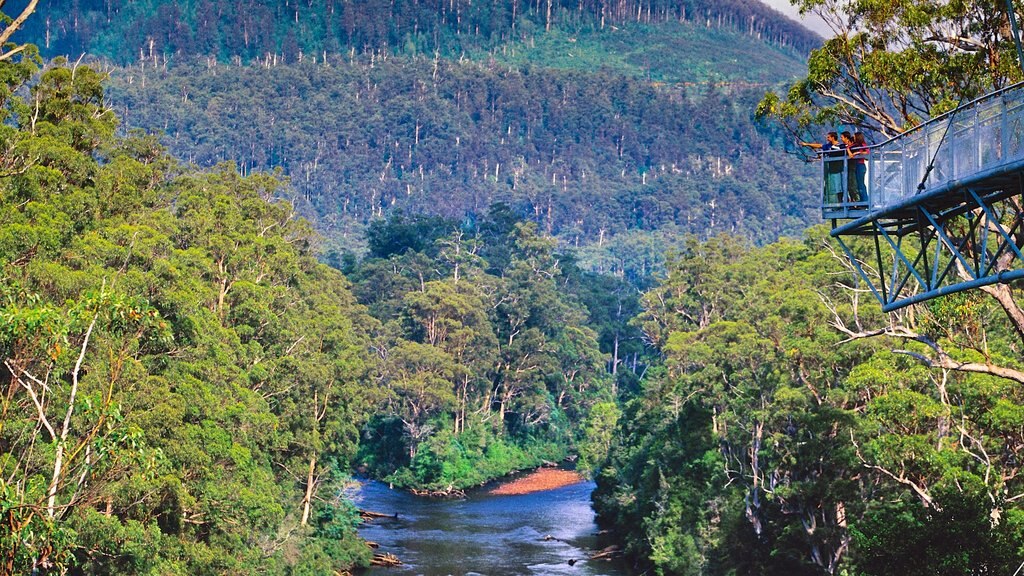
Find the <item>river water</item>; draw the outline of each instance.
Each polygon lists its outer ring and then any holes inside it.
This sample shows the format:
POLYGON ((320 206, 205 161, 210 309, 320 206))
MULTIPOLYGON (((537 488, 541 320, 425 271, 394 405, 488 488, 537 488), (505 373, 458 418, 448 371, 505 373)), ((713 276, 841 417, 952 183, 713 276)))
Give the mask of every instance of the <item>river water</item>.
POLYGON ((590 561, 589 557, 599 546, 590 497, 594 483, 582 483, 558 489, 517 496, 494 496, 474 493, 462 501, 421 498, 374 481, 367 481, 352 495, 359 508, 389 514, 398 513, 398 519, 375 519, 363 524, 359 531, 363 538, 380 544, 379 552, 390 552, 403 561, 402 567, 371 569, 370 573, 381 576, 388 574, 418 574, 434 576, 479 574, 489 576, 536 575, 626 576, 622 567, 605 561, 590 561))

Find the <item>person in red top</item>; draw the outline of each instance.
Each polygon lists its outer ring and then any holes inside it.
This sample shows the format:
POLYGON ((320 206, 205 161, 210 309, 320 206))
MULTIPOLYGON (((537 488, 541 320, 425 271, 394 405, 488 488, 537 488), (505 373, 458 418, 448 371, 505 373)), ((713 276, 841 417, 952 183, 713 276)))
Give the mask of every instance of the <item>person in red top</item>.
POLYGON ((869 154, 869 148, 863 133, 858 131, 853 134, 848 142, 846 142, 849 168, 849 188, 851 193, 856 189, 857 201, 868 203, 868 195, 866 183, 867 165, 867 158, 869 154))
POLYGON ((845 154, 846 196, 843 201, 846 203, 854 203, 860 201, 856 180, 854 164, 854 156, 851 150, 854 141, 853 134, 848 131, 843 131, 840 136, 842 148, 845 154))

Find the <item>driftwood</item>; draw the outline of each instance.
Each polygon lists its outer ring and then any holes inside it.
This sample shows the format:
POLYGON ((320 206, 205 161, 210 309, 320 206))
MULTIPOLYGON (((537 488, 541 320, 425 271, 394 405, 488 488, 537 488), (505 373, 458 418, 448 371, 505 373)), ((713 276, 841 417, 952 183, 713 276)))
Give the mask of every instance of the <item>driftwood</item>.
POLYGON ((359 514, 362 519, 367 520, 375 518, 398 519, 398 513, 391 514, 387 514, 376 512, 359 509, 359 514))
POLYGON ((394 567, 402 565, 402 563, 395 555, 388 553, 379 553, 374 555, 371 561, 371 566, 394 567))
POLYGON ((620 555, 621 553, 621 547, 614 545, 605 548, 591 555, 589 560, 609 560, 620 555))
POLYGON ((372 541, 365 541, 365 543, 369 548, 374 549, 378 549, 380 546, 380 544, 372 541))
POLYGON ((410 489, 410 492, 416 496, 443 499, 461 499, 466 497, 466 493, 463 490, 450 488, 445 490, 430 490, 410 489))

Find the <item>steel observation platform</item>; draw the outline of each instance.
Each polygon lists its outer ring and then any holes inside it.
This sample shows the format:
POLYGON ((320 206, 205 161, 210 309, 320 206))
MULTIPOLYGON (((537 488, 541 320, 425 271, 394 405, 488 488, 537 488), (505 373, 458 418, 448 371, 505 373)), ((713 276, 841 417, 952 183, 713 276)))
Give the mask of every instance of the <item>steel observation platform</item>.
POLYGON ((824 188, 821 216, 832 223, 831 236, 837 239, 856 270, 887 312, 943 295, 1024 278, 1022 207, 1024 187, 1024 82, 987 95, 922 124, 883 143, 868 147, 866 159, 867 174, 860 188, 867 198, 858 198, 855 171, 849 161, 826 158, 822 163, 824 188), (849 241, 855 236, 873 239, 873 258, 861 244, 859 257, 849 241), (834 177, 841 163, 843 173, 829 185, 829 165, 834 177))

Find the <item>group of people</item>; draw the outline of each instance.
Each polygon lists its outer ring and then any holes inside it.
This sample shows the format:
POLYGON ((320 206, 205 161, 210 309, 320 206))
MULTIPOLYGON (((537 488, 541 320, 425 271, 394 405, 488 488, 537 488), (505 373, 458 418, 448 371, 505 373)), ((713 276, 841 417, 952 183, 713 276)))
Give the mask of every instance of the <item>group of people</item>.
POLYGON ((821 156, 825 164, 825 204, 866 204, 868 200, 866 181, 869 147, 863 133, 845 131, 840 134, 833 131, 826 134, 826 141, 822 143, 800 141, 800 145, 810 148, 820 150, 821 156), (846 173, 845 184, 843 177, 846 173))

